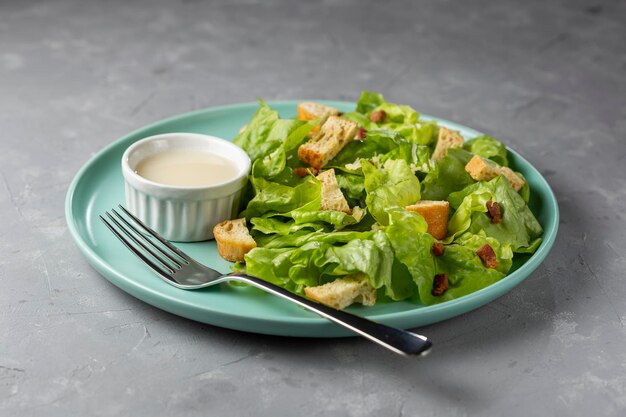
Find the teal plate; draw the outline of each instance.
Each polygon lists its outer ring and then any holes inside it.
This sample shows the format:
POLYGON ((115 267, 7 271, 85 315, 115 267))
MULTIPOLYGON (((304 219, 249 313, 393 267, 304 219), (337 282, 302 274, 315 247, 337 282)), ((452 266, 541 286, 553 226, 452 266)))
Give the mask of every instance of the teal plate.
MULTIPOLYGON (((226 284, 201 290, 187 291, 170 286, 158 278, 121 244, 99 220, 98 215, 124 202, 124 183, 120 167, 121 158, 125 149, 137 140, 152 135, 171 132, 203 133, 225 138, 234 138, 241 126, 248 122, 257 107, 258 103, 245 103, 202 110, 170 118, 139 129, 116 141, 93 156, 77 174, 69 188, 66 200, 66 216, 69 229, 79 248, 93 267, 109 281, 127 293, 151 305, 177 315, 201 322, 232 329, 265 334, 306 337, 338 337, 354 334, 290 303, 253 288, 226 284)), ((438 322, 470 311, 490 302, 509 291, 529 276, 545 259, 554 243, 557 232, 559 215, 557 201, 548 183, 534 167, 517 153, 508 149, 512 167, 524 174, 532 189, 530 207, 544 228, 543 243, 532 256, 521 257, 514 263, 513 272, 495 284, 464 297, 432 306, 424 306, 408 302, 379 303, 372 307, 355 306, 350 308, 352 312, 389 325, 407 329, 438 322)), ((199 261, 223 272, 228 272, 230 264, 219 257, 214 241, 177 245, 199 261)), ((278 101, 269 104, 284 117, 295 117, 297 101, 278 101)), ((475 130, 437 118, 432 118, 442 125, 458 130, 467 138, 479 135, 475 130)), ((352 111, 355 104, 343 102, 324 102, 345 111, 352 111)))

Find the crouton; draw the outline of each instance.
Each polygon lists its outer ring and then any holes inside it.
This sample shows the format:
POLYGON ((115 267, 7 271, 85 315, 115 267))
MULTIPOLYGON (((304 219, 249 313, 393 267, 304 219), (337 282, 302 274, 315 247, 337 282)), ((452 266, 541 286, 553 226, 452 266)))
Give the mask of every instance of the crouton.
POLYGON ((329 169, 317 175, 317 179, 320 180, 322 188, 322 197, 320 210, 328 210, 341 211, 350 215, 351 211, 350 208, 337 182, 334 169, 329 169))
POLYGON ((302 121, 306 121, 318 119, 324 119, 322 122, 327 118, 332 115, 337 115, 341 112, 336 108, 319 104, 314 102, 300 102, 297 107, 297 116, 298 120, 302 121))
POLYGON ((245 218, 231 220, 227 220, 216 225, 213 230, 219 253, 223 259, 234 262, 240 262, 244 261, 244 255, 257 246, 257 245, 247 229, 245 218))
POLYGON ((319 132, 321 125, 323 125, 329 116, 336 116, 340 114, 339 109, 313 102, 300 102, 297 107, 297 119, 301 121, 307 121, 319 119, 319 122, 309 131, 308 136, 312 137, 319 132))
POLYGON ((509 168, 500 166, 494 162, 483 158, 477 155, 476 155, 466 164, 465 169, 475 181, 488 181, 502 174, 507 179, 511 186, 515 191, 519 191, 524 186, 525 181, 509 168))
POLYGON ((448 218, 449 212, 449 205, 448 201, 441 201, 421 200, 414 204, 406 207, 406 211, 411 211, 418 212, 426 221, 428 225, 428 232, 434 237, 439 240, 445 238, 447 233, 448 218))
POLYGON ((504 176, 509 182, 511 186, 515 191, 519 191, 525 184, 525 181, 512 170, 507 167, 500 167, 500 174, 504 176))
POLYGON ((357 124, 351 121, 335 116, 330 116, 322 126, 319 132, 308 142, 300 146, 298 150, 298 156, 301 161, 315 168, 320 169, 340 152, 346 144, 354 139, 357 129, 357 124))
POLYGON ((343 278, 339 278, 334 281, 319 286, 311 287, 306 287, 304 290, 306 295, 310 298, 321 303, 337 309, 343 309, 356 302, 368 306, 375 305, 377 296, 376 291, 369 283, 365 276, 361 274, 356 275, 343 278))
POLYGON ((488 181, 500 175, 498 167, 494 162, 486 160, 475 154, 465 167, 466 172, 468 172, 473 179, 477 181, 488 181))
POLYGON ((464 140, 463 136, 457 131, 451 130, 444 127, 440 127, 437 141, 436 146, 431 159, 436 161, 444 157, 450 148, 460 148, 463 146, 464 140))

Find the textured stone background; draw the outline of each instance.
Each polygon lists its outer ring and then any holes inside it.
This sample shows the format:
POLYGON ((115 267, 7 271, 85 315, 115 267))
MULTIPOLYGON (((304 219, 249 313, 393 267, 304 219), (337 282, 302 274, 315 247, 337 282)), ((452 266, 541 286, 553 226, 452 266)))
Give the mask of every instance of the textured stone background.
POLYGON ((623 415, 626 411, 626 286, 625 280, 626 136, 626 4, 622 1, 477 1, 473 2, 239 1, 226 2, 176 1, 2 1, 0 7, 0 416, 135 415, 199 415, 432 416, 623 415), (359 338, 329 340, 280 338, 236 332, 188 321, 143 304, 109 284, 86 263, 66 230, 63 208, 65 193, 74 174, 91 155, 123 134, 163 117, 210 106, 243 101, 310 97, 355 100, 362 89, 381 90, 389 100, 411 104, 420 111, 466 124, 500 138, 527 157, 547 177, 560 201, 562 225, 551 256, 528 280, 507 295, 475 312, 419 330, 436 341, 434 353, 423 360, 399 358, 359 338))

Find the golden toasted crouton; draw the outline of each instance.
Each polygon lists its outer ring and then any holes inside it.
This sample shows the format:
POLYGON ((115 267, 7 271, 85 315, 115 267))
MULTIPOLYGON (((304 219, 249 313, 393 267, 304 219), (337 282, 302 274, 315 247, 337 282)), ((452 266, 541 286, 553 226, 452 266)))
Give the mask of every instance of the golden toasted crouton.
POLYGON ((431 159, 436 161, 442 158, 446 155, 448 149, 453 148, 460 148, 463 146, 464 140, 463 136, 457 131, 451 130, 444 127, 440 127, 437 143, 431 159))
POLYGON ((236 262, 244 261, 244 255, 257 246, 257 245, 247 229, 245 218, 239 219, 227 220, 216 225, 213 230, 219 253, 222 258, 229 261, 236 262))
POLYGON ((519 191, 525 184, 525 181, 512 170, 507 167, 500 167, 500 174, 504 176, 509 182, 511 186, 515 191, 519 191))
POLYGON ((331 116, 336 116, 340 114, 339 109, 313 102, 300 102, 297 107, 297 119, 301 121, 307 121, 319 119, 319 122, 308 132, 308 136, 312 137, 319 132, 321 125, 331 116))
POLYGON ((524 186, 525 181, 509 168, 500 166, 493 161, 489 161, 477 155, 476 155, 466 164, 465 169, 475 181, 488 181, 499 175, 503 175, 507 179, 511 186, 515 191, 519 191, 524 186))
POLYGON ((313 102, 300 102, 297 107, 297 116, 298 120, 302 121, 306 121, 325 118, 325 119, 332 115, 337 115, 340 113, 339 109, 332 107, 313 102))
POLYGON ((340 152, 346 144, 350 142, 355 136, 357 129, 356 123, 336 116, 330 116, 322 126, 319 132, 308 142, 300 146, 298 150, 298 156, 301 161, 315 168, 320 169, 340 152))
POLYGON ((368 306, 375 305, 377 296, 376 291, 369 283, 365 276, 361 274, 337 279, 334 281, 315 287, 306 287, 304 290, 306 295, 310 298, 321 303, 337 309, 342 309, 356 302, 368 306))
POLYGON ((446 237, 449 211, 449 205, 448 201, 441 201, 421 200, 414 204, 406 207, 406 211, 411 211, 418 212, 426 221, 428 225, 428 232, 437 239, 442 239, 446 237))
POLYGON ((322 197, 320 210, 328 210, 341 211, 350 214, 351 212, 350 208, 337 182, 334 169, 329 169, 317 175, 317 179, 320 180, 322 188, 322 197))
POLYGON ((494 162, 490 161, 488 162, 484 159, 477 155, 476 155, 466 164, 465 168, 466 172, 468 172, 473 179, 477 181, 488 181, 494 178, 499 175, 499 171, 497 166, 494 162))

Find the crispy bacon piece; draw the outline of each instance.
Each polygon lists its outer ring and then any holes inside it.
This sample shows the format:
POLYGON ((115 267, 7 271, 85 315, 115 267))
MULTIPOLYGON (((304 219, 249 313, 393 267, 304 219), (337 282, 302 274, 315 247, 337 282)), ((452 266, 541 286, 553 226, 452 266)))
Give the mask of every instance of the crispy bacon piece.
POLYGON ((357 132, 354 139, 356 140, 363 141, 366 137, 367 130, 361 127, 362 128, 358 128, 357 132))
POLYGON ((310 170, 313 175, 317 175, 320 171, 313 167, 298 167, 293 170, 294 174, 300 177, 305 177, 309 174, 307 170, 310 170))
POLYGON ((298 167, 293 170, 293 172, 294 174, 300 177, 304 177, 308 175, 308 173, 306 167, 298 167))
POLYGON ((448 275, 445 273, 435 275, 433 283, 433 288, 431 292, 432 296, 440 296, 444 294, 447 290, 449 286, 448 281, 448 275))
POLYGON ((486 207, 488 211, 488 213, 491 219, 493 224, 498 224, 500 223, 502 218, 501 209, 499 203, 490 200, 486 202, 486 207))
POLYGON ((371 121, 376 123, 383 122, 385 119, 387 115, 385 111, 381 110, 379 110, 371 113, 369 118, 370 118, 371 121))
POLYGON ((483 263, 486 268, 491 268, 493 269, 497 268, 498 264, 496 255, 492 247, 488 244, 484 244, 476 253, 479 257, 483 263))
POLYGON ((440 242, 434 242, 431 248, 431 253, 436 256, 441 256, 443 255, 445 250, 445 246, 440 242))

